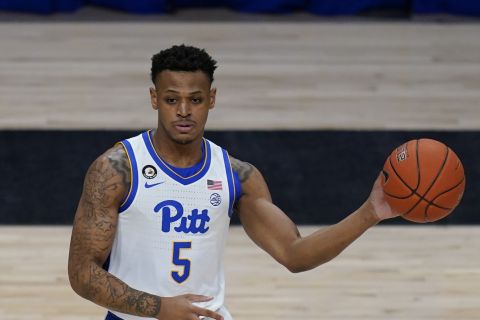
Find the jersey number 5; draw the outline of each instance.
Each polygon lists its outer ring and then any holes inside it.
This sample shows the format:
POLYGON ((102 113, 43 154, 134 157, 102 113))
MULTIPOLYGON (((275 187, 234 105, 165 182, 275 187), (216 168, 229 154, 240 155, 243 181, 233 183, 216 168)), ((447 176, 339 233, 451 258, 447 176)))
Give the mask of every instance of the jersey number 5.
POLYGON ((187 259, 180 259, 180 249, 191 249, 191 242, 173 242, 173 251, 172 262, 174 265, 183 267, 183 273, 174 270, 171 273, 172 278, 178 283, 182 283, 188 279, 190 272, 191 261, 187 259))

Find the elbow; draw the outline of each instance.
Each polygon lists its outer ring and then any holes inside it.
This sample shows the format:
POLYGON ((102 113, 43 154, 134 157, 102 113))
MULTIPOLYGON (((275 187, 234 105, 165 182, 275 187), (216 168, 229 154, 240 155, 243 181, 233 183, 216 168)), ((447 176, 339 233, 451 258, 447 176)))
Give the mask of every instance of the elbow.
POLYGON ((326 259, 326 260, 315 263, 308 263, 304 261, 291 261, 284 264, 283 265, 292 273, 299 273, 303 272, 308 271, 321 265, 329 261, 331 259, 326 259))
POLYGON ((291 263, 293 264, 288 264, 284 266, 292 273, 300 273, 308 270, 310 269, 305 266, 303 266, 299 264, 295 264, 291 263))
POLYGON ((80 278, 77 272, 70 270, 70 267, 68 273, 69 281, 70 285, 73 291, 79 295, 83 297, 84 296, 83 294, 82 285, 80 279, 80 278))
POLYGON ((297 254, 295 252, 287 255, 281 262, 291 273, 298 273, 308 271, 328 262, 334 258, 334 256, 315 257, 307 255, 297 254))
POLYGON ((81 297, 85 299, 90 300, 92 299, 91 292, 86 282, 81 280, 81 278, 76 276, 73 277, 69 276, 70 284, 71 287, 73 291, 81 297))
POLYGON ((285 267, 292 273, 298 273, 310 270, 313 267, 310 267, 306 261, 306 259, 303 259, 294 254, 288 254, 282 259, 281 259, 280 263, 285 267))
POLYGON ((86 281, 84 280, 85 278, 82 274, 82 270, 83 269, 78 266, 73 266, 69 264, 68 269, 68 276, 70 285, 73 291, 82 297, 88 299, 88 287, 86 281))

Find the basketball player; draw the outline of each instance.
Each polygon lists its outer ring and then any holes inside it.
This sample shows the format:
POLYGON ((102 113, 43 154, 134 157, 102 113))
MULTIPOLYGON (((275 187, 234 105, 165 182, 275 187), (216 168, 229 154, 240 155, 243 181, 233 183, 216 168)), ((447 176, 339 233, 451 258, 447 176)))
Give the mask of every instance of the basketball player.
POLYGON ((203 49, 180 45, 162 51, 152 57, 151 78, 155 86, 150 89, 151 105, 158 115, 158 128, 121 142, 107 151, 92 163, 86 175, 83 191, 76 214, 71 239, 68 270, 71 286, 79 295, 110 310, 105 319, 146 319, 177 320, 206 318, 221 319, 232 319, 224 304, 223 252, 231 214, 238 214, 245 231, 255 243, 292 272, 300 272, 314 268, 334 258, 365 231, 383 219, 395 216, 383 199, 382 189, 377 178, 370 196, 360 208, 338 223, 302 238, 294 224, 271 200, 269 190, 260 172, 252 165, 232 157, 223 149, 203 137, 208 114, 215 104, 216 89, 211 86, 216 63, 203 49))

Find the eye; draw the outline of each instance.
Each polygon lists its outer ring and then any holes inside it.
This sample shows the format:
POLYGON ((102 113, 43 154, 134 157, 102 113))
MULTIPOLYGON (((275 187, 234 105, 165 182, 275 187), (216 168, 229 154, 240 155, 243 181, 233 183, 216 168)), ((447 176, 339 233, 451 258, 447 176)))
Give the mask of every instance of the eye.
POLYGON ((167 104, 175 104, 177 101, 177 99, 173 98, 166 98, 165 101, 167 104))
POLYGON ((191 100, 193 104, 200 104, 202 101, 202 99, 200 98, 192 98, 191 100))

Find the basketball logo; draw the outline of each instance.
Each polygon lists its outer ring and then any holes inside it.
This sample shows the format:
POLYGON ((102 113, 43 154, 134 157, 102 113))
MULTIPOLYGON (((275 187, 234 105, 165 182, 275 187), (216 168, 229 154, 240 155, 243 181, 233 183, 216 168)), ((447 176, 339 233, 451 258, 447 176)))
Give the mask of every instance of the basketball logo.
POLYGON ((210 197, 210 203, 214 206, 219 206, 221 203, 221 196, 217 193, 213 193, 210 197))
POLYGON ((147 165, 143 167, 142 172, 143 176, 148 179, 152 179, 156 177, 157 173, 157 169, 153 166, 151 165, 147 165))
POLYGON ((408 152, 407 149, 406 144, 403 145, 397 148, 396 152, 398 153, 396 155, 397 161, 398 162, 404 161, 408 156, 408 152))

